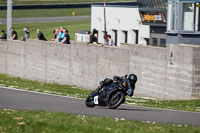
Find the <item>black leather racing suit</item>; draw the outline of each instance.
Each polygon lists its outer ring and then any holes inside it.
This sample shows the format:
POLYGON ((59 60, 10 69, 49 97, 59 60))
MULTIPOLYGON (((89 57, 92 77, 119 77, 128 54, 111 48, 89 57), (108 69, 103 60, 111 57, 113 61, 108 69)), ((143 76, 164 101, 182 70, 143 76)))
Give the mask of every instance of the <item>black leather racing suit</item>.
POLYGON ((129 96, 132 97, 134 92, 135 86, 135 84, 131 84, 128 78, 127 79, 127 75, 122 77, 116 76, 115 77, 114 75, 113 80, 108 78, 107 78, 100 82, 100 86, 96 89, 95 93, 97 93, 105 86, 110 84, 114 81, 114 82, 118 82, 120 84, 125 88, 126 88, 126 91, 129 96))
POLYGON ((127 77, 127 75, 122 77, 116 76, 113 77, 113 81, 119 82, 125 89, 126 87, 126 91, 128 95, 128 96, 132 97, 134 92, 135 86, 135 84, 131 84, 129 79, 127 77))

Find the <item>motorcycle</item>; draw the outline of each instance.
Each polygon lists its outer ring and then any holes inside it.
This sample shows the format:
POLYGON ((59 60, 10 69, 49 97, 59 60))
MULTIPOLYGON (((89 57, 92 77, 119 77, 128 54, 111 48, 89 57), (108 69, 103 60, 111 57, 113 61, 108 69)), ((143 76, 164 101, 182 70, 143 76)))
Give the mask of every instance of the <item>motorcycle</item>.
POLYGON ((126 86, 125 83, 113 81, 111 78, 108 83, 99 91, 96 90, 91 93, 86 99, 85 103, 87 107, 104 106, 108 106, 109 109, 115 109, 121 105, 121 104, 125 102, 125 96, 127 95, 127 91, 125 87, 126 86))

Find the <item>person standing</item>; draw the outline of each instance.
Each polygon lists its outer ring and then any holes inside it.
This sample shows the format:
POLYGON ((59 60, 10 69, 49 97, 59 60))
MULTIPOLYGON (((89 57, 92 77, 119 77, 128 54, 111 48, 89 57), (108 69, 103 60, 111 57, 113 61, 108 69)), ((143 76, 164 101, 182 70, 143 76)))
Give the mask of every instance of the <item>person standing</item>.
POLYGON ((37 31, 37 36, 36 40, 40 40, 47 41, 47 40, 44 36, 42 32, 41 33, 40 29, 35 30, 37 31))
POLYGON ((18 40, 18 38, 17 33, 13 27, 10 29, 11 33, 11 38, 9 39, 14 40, 18 40))

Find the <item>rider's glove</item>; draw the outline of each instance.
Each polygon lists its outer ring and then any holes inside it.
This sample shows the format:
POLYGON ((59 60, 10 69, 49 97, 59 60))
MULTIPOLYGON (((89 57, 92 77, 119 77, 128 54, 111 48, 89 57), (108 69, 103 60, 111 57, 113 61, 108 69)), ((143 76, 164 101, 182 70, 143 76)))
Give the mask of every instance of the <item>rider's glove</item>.
POLYGON ((133 91, 132 89, 128 89, 127 92, 127 93, 130 97, 131 95, 132 97, 133 91))

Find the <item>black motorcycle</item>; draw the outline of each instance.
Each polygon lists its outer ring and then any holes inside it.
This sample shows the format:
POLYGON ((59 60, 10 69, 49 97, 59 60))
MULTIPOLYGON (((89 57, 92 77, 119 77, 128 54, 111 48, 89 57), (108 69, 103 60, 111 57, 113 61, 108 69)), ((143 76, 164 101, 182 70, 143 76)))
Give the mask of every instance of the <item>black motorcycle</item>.
POLYGON ((87 107, 104 106, 108 106, 110 110, 111 109, 115 109, 121 105, 121 104, 125 102, 125 96, 127 95, 127 91, 124 84, 120 82, 114 82, 113 80, 109 80, 111 81, 109 82, 99 91, 96 90, 91 93, 86 99, 85 103, 87 107))

